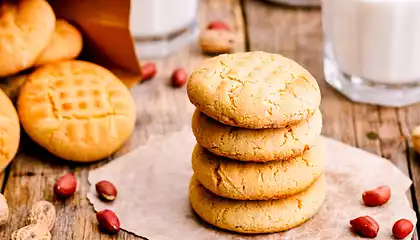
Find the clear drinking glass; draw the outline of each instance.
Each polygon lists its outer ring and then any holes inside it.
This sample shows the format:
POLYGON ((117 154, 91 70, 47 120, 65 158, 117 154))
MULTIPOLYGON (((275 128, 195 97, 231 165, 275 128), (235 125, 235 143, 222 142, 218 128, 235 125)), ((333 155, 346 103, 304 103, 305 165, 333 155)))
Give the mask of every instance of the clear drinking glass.
POLYGON ((197 13, 199 0, 184 0, 180 1, 174 0, 131 0, 130 26, 130 30, 135 40, 137 54, 143 58, 163 57, 175 50, 180 48, 191 42, 198 37, 197 13))
POLYGON ((408 105, 420 101, 420 0, 322 0, 324 43, 324 70, 326 81, 333 87, 354 101, 381 105, 398 107, 408 105))

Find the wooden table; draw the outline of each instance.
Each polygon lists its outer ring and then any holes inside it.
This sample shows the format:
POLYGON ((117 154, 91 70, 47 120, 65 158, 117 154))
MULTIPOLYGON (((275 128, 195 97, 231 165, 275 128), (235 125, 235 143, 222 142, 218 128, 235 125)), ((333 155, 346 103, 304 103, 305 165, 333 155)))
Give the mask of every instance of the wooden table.
MULTIPOLYGON (((236 51, 262 50, 275 53, 280 53, 295 60, 303 65, 317 78, 321 88, 323 98, 321 108, 324 118, 323 134, 387 158, 413 179, 414 184, 408 196, 418 214, 420 197, 420 165, 410 147, 409 137, 411 129, 420 123, 420 104, 400 109, 365 105, 351 102, 327 85, 324 81, 322 61, 323 53, 321 19, 320 9, 302 9, 281 7, 256 0, 202 0, 199 12, 202 27, 210 20, 223 20, 230 24, 237 33, 236 51), (379 137, 373 140, 365 135, 370 132, 377 133, 379 137)), ((152 80, 141 84, 132 90, 137 104, 137 118, 136 129, 131 139, 117 154, 102 162, 88 165, 83 165, 61 161, 36 145, 26 137, 23 138, 20 151, 13 162, 0 177, 3 192, 8 200, 12 216, 9 224, 0 229, 0 239, 8 239, 13 231, 23 226, 28 209, 34 202, 43 199, 53 202, 57 209, 58 219, 52 232, 53 238, 59 240, 73 239, 78 240, 87 239, 91 240, 106 239, 139 239, 129 233, 121 232, 115 236, 109 236, 98 231, 95 214, 86 197, 89 187, 87 180, 89 170, 97 167, 139 145, 144 144, 151 135, 171 132, 181 129, 188 121, 191 116, 193 109, 186 96, 185 88, 173 89, 168 85, 171 72, 175 67, 185 67, 190 71, 206 58, 195 44, 180 50, 165 59, 156 61, 159 71, 158 75, 152 80), (55 198, 52 189, 56 178, 68 172, 75 172, 79 182, 79 187, 75 196, 63 201, 55 198)))

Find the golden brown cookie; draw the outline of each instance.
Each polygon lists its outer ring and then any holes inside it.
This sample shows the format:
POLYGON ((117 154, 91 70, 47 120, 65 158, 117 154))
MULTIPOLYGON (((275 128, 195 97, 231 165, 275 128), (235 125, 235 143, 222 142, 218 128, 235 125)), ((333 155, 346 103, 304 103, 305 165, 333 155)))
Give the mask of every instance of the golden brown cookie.
POLYGON ((0 3, 0 77, 14 74, 32 66, 37 58, 47 45, 54 31, 55 23, 55 15, 50 5, 44 0, 21 0, 19 1, 4 1, 0 3))
POLYGON ((200 112, 196 110, 193 116, 192 123, 193 132, 198 142, 204 147, 215 154, 233 159, 244 161, 264 162, 276 160, 286 160, 301 155, 305 151, 311 148, 311 145, 315 143, 321 133, 322 127, 322 116, 320 110, 316 111, 314 115, 296 124, 282 128, 268 129, 249 129, 234 127, 220 123, 200 112))
POLYGON ((18 100, 18 111, 24 129, 32 139, 52 153, 64 159, 75 161, 88 162, 99 160, 112 154, 127 140, 134 128, 135 120, 135 105, 129 91, 119 79, 108 70, 95 64, 87 62, 72 60, 42 66, 30 75, 21 90, 18 100))
POLYGON ((310 116, 318 109, 320 102, 320 90, 316 81, 308 71, 292 60, 279 55, 262 52, 248 52, 246 53, 224 54, 207 60, 193 72, 189 79, 187 90, 190 101, 202 112, 218 121, 228 125, 254 129, 267 128, 278 128, 297 123, 310 116))
POLYGON ((189 189, 191 206, 198 215, 207 222, 220 228, 236 232, 245 233, 266 233, 277 232, 287 230, 297 226, 305 222, 315 215, 323 203, 326 195, 326 183, 323 176, 305 191, 287 198, 278 200, 256 201, 248 201, 234 200, 220 197, 207 190, 196 180, 194 175, 191 180, 189 189))
POLYGON ((17 151, 19 145, 20 137, 20 125, 17 113, 15 108, 8 96, 4 94, 4 92, 0 89, 0 172, 2 172, 11 161, 14 157, 17 151))
POLYGON ((81 51, 83 46, 83 42, 82 35, 78 29, 66 21, 67 20, 60 19, 56 21, 55 30, 51 39, 47 47, 41 54, 35 62, 35 66, 43 65, 49 63, 66 60, 71 60, 77 58, 81 51))
POLYGON ((197 143, 192 155, 192 165, 196 178, 202 185, 215 194, 228 198, 242 200, 263 200, 284 198, 300 192, 306 189, 322 175, 325 167, 325 154, 324 145, 320 142, 310 150, 306 151, 305 154, 289 160, 281 161, 274 161, 265 163, 243 162, 232 160, 212 154, 197 143))

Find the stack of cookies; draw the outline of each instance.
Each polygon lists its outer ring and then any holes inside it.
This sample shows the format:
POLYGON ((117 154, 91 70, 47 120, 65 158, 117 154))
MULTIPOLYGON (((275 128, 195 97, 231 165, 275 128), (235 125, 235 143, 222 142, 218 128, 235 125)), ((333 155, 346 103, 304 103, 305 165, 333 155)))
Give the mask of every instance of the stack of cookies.
POLYGON ((326 193, 326 184, 323 175, 325 161, 323 145, 319 137, 322 129, 322 117, 319 110, 320 98, 320 91, 317 83, 310 73, 294 61, 279 55, 262 52, 250 52, 246 53, 224 54, 210 59, 192 73, 188 85, 188 93, 190 100, 196 107, 192 122, 193 131, 198 143, 193 151, 192 162, 194 173, 190 185, 190 200, 192 207, 199 216, 212 225, 232 231, 246 233, 263 233, 283 231, 297 226, 314 216, 324 201, 326 193))

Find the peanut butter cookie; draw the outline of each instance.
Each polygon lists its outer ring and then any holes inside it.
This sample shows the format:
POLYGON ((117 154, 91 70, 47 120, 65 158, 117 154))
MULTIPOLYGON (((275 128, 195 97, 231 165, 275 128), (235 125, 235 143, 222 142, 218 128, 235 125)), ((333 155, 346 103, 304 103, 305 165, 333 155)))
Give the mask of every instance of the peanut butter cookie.
POLYGON ((17 113, 15 108, 11 101, 5 93, 0 89, 0 172, 2 172, 7 165, 11 162, 15 155, 18 149, 20 138, 20 125, 17 113))
POLYGON ((319 86, 311 74, 294 61, 280 55, 261 52, 248 52, 246 53, 224 54, 205 61, 202 66, 196 69, 190 77, 187 89, 190 101, 202 112, 218 121, 228 125, 254 129, 269 128, 279 128, 294 124, 309 117, 318 109, 321 99, 319 86))
POLYGON ((109 156, 114 152, 127 140, 134 128, 135 118, 135 105, 129 91, 119 79, 108 70, 95 64, 87 62, 73 60, 44 65, 29 75, 19 94, 18 101, 18 111, 24 129, 32 139, 52 153, 64 159, 75 161, 86 162, 96 161, 109 156))
POLYGON ((189 192, 191 206, 198 215, 207 222, 220 228, 236 232, 245 233, 266 233, 277 232, 287 230, 300 225, 314 216, 322 205, 326 196, 326 184, 324 176, 318 180, 309 188, 303 192, 284 199, 261 201, 243 201, 224 198, 215 195, 206 189, 196 180, 194 175, 191 180, 189 192))
POLYGON ((60 19, 56 21, 55 30, 51 39, 46 49, 40 55, 35 63, 36 66, 42 65, 58 61, 69 60, 75 59, 79 55, 81 51, 83 46, 83 42, 82 35, 78 29, 66 21, 67 20, 60 19))
POLYGON ((21 0, 19 1, 4 1, 0 2, 0 77, 14 74, 32 66, 38 57, 48 44, 54 31, 55 23, 55 15, 50 5, 44 0, 21 0))
POLYGON ((300 192, 306 189, 322 175, 325 167, 325 151, 322 143, 319 141, 317 146, 305 152, 305 154, 289 160, 281 161, 274 161, 265 163, 243 162, 232 160, 212 154, 197 143, 192 155, 192 164, 197 180, 206 188, 217 195, 232 199, 245 200, 264 200, 284 198, 300 192))
POLYGON ((322 127, 322 116, 319 110, 312 116, 294 125, 287 126, 283 128, 269 129, 249 129, 234 127, 220 123, 200 112, 196 110, 193 116, 192 123, 192 129, 197 140, 201 145, 215 154, 233 159, 244 161, 264 162, 276 160, 278 161, 285 160, 295 157, 302 154, 311 147, 321 133, 322 127))

